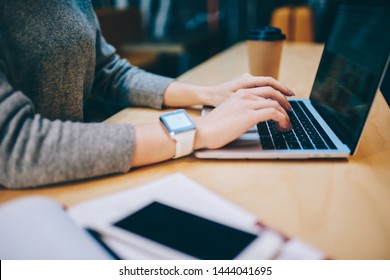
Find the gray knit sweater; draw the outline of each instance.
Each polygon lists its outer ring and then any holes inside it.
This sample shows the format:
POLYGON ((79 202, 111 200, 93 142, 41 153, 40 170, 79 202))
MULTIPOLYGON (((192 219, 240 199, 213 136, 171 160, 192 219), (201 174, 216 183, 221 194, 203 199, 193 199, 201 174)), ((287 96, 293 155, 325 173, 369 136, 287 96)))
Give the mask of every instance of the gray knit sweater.
POLYGON ((18 188, 43 185, 129 171, 134 149, 134 128, 130 125, 108 125, 89 122, 99 117, 107 107, 121 108, 131 106, 146 106, 156 108, 162 107, 163 94, 167 86, 173 80, 144 72, 128 64, 117 56, 113 47, 107 44, 101 35, 97 21, 89 0, 0 0, 0 185, 11 188, 18 188))

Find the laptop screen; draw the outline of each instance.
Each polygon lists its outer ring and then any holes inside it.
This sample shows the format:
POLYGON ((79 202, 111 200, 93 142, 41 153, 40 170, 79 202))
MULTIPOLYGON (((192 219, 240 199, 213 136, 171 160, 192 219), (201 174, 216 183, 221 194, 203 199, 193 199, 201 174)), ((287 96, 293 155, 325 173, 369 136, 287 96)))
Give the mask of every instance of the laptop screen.
POLYGON ((368 1, 345 1, 339 5, 336 19, 321 60, 310 98, 313 105, 324 119, 337 135, 350 149, 352 154, 355 150, 375 95, 389 59, 390 47, 390 1, 366 0, 368 1))

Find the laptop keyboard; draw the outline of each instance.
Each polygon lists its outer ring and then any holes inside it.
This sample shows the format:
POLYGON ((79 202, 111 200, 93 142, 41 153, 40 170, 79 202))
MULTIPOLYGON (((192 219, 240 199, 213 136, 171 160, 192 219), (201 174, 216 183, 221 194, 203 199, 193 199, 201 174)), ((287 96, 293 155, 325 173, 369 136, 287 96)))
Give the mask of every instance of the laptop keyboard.
POLYGON ((275 122, 271 120, 266 122, 258 123, 257 129, 263 149, 266 150, 313 150, 311 149, 321 150, 336 149, 336 147, 329 137, 311 113, 303 103, 302 101, 290 101, 292 111, 288 112, 293 129, 287 132, 283 132, 279 131, 275 122))

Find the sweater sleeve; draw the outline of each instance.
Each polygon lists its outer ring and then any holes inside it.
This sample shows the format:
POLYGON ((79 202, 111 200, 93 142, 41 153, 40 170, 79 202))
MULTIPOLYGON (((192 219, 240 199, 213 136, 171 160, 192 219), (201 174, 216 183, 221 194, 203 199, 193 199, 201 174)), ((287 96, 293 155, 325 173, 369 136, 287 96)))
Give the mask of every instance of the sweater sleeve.
POLYGON ((32 103, 22 92, 14 90, 6 77, 4 67, 0 59, 0 184, 9 188, 20 188, 37 186, 73 180, 88 178, 113 173, 128 172, 132 158, 134 146, 134 128, 129 125, 119 125, 91 124, 55 121, 50 121, 35 113, 32 103))
POLYGON ((149 107, 157 109, 161 109, 163 102, 163 96, 166 88, 173 80, 173 79, 150 73, 131 65, 126 60, 119 57, 114 47, 107 43, 102 35, 97 19, 95 14, 96 28, 96 62, 95 77, 92 92, 94 98, 117 105, 117 106, 124 107, 136 106, 149 107))

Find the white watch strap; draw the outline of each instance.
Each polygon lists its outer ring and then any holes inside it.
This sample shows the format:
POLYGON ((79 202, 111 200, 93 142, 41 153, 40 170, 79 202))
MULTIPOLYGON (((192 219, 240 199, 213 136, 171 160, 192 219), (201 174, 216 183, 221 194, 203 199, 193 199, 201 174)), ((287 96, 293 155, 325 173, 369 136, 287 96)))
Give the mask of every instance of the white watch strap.
POLYGON ((195 136, 196 131, 197 130, 194 129, 176 134, 171 137, 176 141, 176 152, 174 157, 172 158, 178 158, 192 153, 193 151, 195 136))

